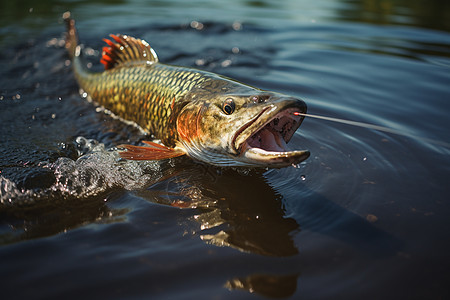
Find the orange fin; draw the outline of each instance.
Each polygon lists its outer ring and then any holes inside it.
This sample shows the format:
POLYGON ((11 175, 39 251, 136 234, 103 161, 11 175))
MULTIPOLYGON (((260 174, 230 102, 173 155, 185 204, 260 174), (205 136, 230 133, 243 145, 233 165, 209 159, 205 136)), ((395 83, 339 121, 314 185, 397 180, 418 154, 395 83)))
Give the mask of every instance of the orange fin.
POLYGON ((120 152, 120 157, 131 160, 159 160, 177 157, 186 154, 185 152, 179 149, 170 148, 156 143, 147 141, 142 141, 151 147, 144 146, 124 145, 119 146, 127 149, 127 151, 120 152))
POLYGON ((129 36, 120 34, 114 35, 109 35, 113 40, 103 39, 108 46, 103 47, 102 57, 100 61, 105 67, 105 69, 110 69, 115 67, 115 66, 129 62, 158 62, 158 58, 155 52, 146 41, 129 36))

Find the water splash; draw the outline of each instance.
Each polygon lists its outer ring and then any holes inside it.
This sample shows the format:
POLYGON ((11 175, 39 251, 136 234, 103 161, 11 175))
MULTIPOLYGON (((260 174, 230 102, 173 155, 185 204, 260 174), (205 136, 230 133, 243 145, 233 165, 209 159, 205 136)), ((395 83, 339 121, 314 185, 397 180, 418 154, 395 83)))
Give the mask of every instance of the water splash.
POLYGON ((161 163, 153 161, 132 161, 120 159, 117 149, 106 149, 104 145, 94 140, 78 137, 76 141, 77 146, 80 156, 75 160, 65 157, 61 157, 52 163, 43 163, 41 168, 50 170, 50 175, 55 177, 54 182, 50 187, 42 189, 21 189, 12 181, 0 175, 0 206, 11 206, 31 204, 43 199, 64 198, 84 198, 101 194, 113 188, 123 188, 129 190, 140 188, 152 181, 162 178, 161 163))

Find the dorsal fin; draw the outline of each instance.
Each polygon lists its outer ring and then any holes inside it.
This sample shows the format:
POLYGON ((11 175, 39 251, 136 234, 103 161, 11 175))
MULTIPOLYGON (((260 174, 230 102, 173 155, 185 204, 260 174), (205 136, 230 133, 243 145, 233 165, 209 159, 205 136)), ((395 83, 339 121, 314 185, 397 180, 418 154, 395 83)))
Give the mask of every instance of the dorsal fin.
POLYGON ((114 41, 107 39, 102 39, 109 45, 102 48, 103 49, 102 57, 100 62, 105 65, 105 69, 110 69, 118 65, 133 61, 146 62, 158 62, 158 58, 155 52, 146 41, 129 36, 119 34, 115 35, 111 34, 110 36, 114 41))

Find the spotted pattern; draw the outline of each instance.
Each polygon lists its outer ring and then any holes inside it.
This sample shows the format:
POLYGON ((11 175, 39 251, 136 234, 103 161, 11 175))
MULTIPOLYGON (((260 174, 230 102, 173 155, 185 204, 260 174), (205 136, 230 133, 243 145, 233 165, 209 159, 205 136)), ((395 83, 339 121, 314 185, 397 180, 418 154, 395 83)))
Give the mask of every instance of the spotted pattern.
POLYGON ((90 73, 80 68, 76 74, 81 87, 96 102, 124 119, 135 122, 151 134, 160 139, 168 146, 173 146, 177 140, 176 119, 175 113, 180 110, 185 101, 184 95, 194 89, 201 89, 203 84, 207 83, 210 78, 203 72, 190 69, 165 65, 157 63, 146 62, 141 64, 133 63, 127 64, 99 73, 90 73))

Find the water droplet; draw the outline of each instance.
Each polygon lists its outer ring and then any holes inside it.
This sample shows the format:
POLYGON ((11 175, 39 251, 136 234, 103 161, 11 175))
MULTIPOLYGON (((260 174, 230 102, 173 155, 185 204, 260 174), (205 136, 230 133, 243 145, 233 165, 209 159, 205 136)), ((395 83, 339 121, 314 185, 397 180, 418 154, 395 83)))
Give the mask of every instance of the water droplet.
POLYGON ((203 66, 205 64, 205 60, 203 59, 197 59, 195 62, 197 66, 203 66))
POLYGON ((232 60, 226 59, 228 60, 224 60, 221 64, 222 67, 226 67, 230 66, 232 62, 230 61, 232 60))
POLYGON ((196 21, 192 21, 190 24, 191 27, 198 30, 202 30, 204 27, 204 25, 200 22, 196 21))
POLYGON ((232 25, 232 28, 237 31, 241 30, 242 28, 242 23, 236 21, 236 23, 235 21, 232 25))

